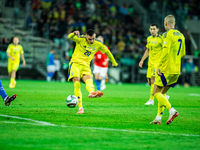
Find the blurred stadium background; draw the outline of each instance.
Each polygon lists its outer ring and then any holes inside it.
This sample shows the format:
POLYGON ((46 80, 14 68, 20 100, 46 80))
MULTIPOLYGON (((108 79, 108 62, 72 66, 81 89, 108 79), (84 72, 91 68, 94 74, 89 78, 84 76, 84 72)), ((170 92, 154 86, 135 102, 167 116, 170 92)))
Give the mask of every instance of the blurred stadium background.
MULTIPOLYGON (((163 20, 166 15, 171 14, 175 15, 176 19, 176 27, 185 35, 187 55, 183 59, 184 64, 189 58, 193 61, 195 68, 191 75, 191 85, 196 86, 200 86, 200 73, 199 69, 200 65, 200 16, 199 12, 200 8, 200 1, 196 0, 163 0, 165 1, 157 0, 109 0, 0 0, 0 79, 8 78, 6 50, 13 36, 18 36, 24 49, 24 54, 27 64, 25 68, 21 66, 17 74, 17 79, 29 79, 46 80, 46 60, 48 52, 52 49, 56 50, 54 57, 58 57, 61 63, 61 68, 58 74, 59 80, 66 81, 66 74, 69 60, 73 53, 74 43, 67 38, 67 35, 74 30, 79 30, 83 35, 88 28, 93 28, 98 35, 102 35, 105 39, 105 43, 110 49, 119 64, 119 68, 114 68, 110 67, 108 74, 110 83, 118 83, 122 82, 131 83, 146 83, 146 75, 147 61, 145 61, 145 67, 141 69, 138 64, 146 48, 146 38, 150 35, 149 30, 149 25, 153 23, 157 23, 160 29, 160 34, 164 33, 163 20)), ((185 81, 184 71, 183 71, 178 82, 183 85, 185 81)))

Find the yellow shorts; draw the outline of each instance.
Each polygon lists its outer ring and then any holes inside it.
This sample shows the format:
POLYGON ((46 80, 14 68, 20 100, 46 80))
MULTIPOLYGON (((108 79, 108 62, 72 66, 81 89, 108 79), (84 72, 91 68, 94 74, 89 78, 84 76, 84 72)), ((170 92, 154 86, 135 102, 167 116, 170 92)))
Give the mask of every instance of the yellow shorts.
POLYGON ((153 67, 148 67, 147 72, 146 78, 147 76, 147 78, 151 78, 151 76, 154 76, 155 78, 157 69, 156 68, 152 66, 153 67))
POLYGON ((79 77, 80 79, 84 76, 82 75, 90 75, 92 77, 94 76, 92 75, 90 67, 89 67, 79 64, 71 62, 69 64, 68 77, 68 81, 71 81, 73 77, 79 77))
POLYGON ((8 73, 10 73, 14 70, 15 71, 17 71, 19 67, 19 62, 9 62, 8 65, 8 73))
POLYGON ((179 76, 179 74, 163 74, 163 72, 161 76, 157 75, 156 74, 155 83, 153 83, 161 87, 164 87, 168 85, 168 86, 173 87, 175 86, 178 80, 179 76))

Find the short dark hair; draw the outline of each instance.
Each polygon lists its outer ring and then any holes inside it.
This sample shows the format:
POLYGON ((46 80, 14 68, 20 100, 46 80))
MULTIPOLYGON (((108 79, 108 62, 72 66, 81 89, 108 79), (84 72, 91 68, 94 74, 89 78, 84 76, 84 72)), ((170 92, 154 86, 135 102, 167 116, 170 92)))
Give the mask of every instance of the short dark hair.
POLYGON ((158 27, 158 25, 154 23, 153 23, 149 26, 156 26, 157 29, 158 27))
POLYGON ((86 32, 87 35, 91 36, 95 33, 93 29, 88 29, 86 32))

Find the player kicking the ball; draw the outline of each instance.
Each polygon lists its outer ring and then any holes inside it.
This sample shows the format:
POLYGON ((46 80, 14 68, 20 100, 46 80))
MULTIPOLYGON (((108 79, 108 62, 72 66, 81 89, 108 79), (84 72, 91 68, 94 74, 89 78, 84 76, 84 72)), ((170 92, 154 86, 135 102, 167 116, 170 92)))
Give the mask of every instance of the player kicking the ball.
POLYGON ((95 30, 90 29, 86 31, 86 35, 84 35, 80 36, 80 32, 78 31, 73 31, 75 32, 68 34, 68 38, 76 42, 76 46, 70 62, 69 64, 68 81, 73 81, 74 87, 74 95, 78 98, 79 102, 78 104, 79 110, 77 113, 80 114, 84 113, 83 107, 82 104, 82 99, 81 86, 80 81, 81 81, 86 84, 86 88, 89 93, 88 97, 90 98, 99 97, 100 97, 104 94, 100 91, 95 91, 94 85, 93 84, 93 80, 90 65, 90 63, 94 56, 97 51, 101 51, 101 52, 106 54, 112 63, 114 68, 118 65, 113 56, 106 46, 99 41, 95 39, 96 35, 94 31, 95 30))
POLYGON ((166 94, 170 87, 174 87, 179 77, 181 66, 181 58, 186 55, 185 54, 185 38, 182 33, 175 29, 175 18, 173 15, 169 15, 165 17, 164 22, 165 29, 167 30, 163 35, 163 49, 160 60, 158 64, 157 74, 158 74, 155 79, 155 82, 153 94, 158 101, 158 112, 156 118, 149 124, 160 124, 161 122, 161 118, 164 110, 164 106, 169 112, 169 118, 166 123, 167 125, 171 123, 179 114, 171 105, 167 99, 164 95, 165 94, 166 94))

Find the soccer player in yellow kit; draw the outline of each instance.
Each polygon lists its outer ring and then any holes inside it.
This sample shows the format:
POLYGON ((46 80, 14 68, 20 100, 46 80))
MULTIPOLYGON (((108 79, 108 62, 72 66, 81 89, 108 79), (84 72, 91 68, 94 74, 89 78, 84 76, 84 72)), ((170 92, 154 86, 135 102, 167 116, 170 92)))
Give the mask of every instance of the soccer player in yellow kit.
POLYGON ((158 34, 159 29, 157 25, 155 24, 151 24, 149 30, 151 34, 147 39, 146 49, 147 48, 140 62, 139 61, 139 66, 142 68, 144 60, 149 56, 148 61, 147 79, 148 82, 151 87, 150 94, 150 99, 144 104, 147 105, 154 105, 154 98, 153 94, 154 84, 156 74, 157 66, 156 66, 160 57, 162 50, 162 36, 158 34))
POLYGON ((16 71, 18 70, 20 62, 20 55, 21 57, 23 62, 23 66, 27 65, 26 64, 25 59, 23 53, 24 53, 23 50, 22 46, 17 43, 19 43, 19 39, 18 37, 14 37, 13 39, 13 43, 9 45, 7 49, 8 63, 8 72, 10 77, 10 81, 9 88, 15 88, 16 82, 15 80, 16 76, 16 71))
POLYGON ((156 118, 149 124, 161 124, 161 118, 164 110, 164 106, 169 112, 169 118, 166 123, 167 125, 171 123, 174 119, 174 118, 178 117, 179 113, 174 109, 166 98, 165 95, 169 89, 170 87, 174 87, 179 77, 181 66, 181 58, 186 55, 185 54, 185 38, 183 34, 181 32, 174 28, 175 26, 175 18, 173 15, 169 15, 165 17, 164 22, 165 29, 167 30, 163 35, 163 50, 158 65, 157 74, 158 74, 155 79, 154 88, 153 94, 158 101, 158 112, 156 118))
POLYGON ((98 40, 95 40, 96 35, 94 31, 95 30, 90 29, 86 31, 86 35, 82 35, 81 37, 79 31, 73 31, 75 32, 68 34, 68 38, 76 42, 76 46, 70 62, 69 64, 68 81, 73 81, 74 87, 74 95, 78 98, 79 102, 78 104, 79 110, 77 113, 80 114, 84 113, 83 107, 82 104, 82 99, 81 86, 80 82, 81 80, 86 84, 86 88, 89 93, 89 98, 98 97, 100 97, 104 94, 100 91, 96 91, 95 93, 95 89, 93 83, 93 77, 91 72, 90 63, 94 56, 97 51, 101 51, 101 52, 106 54, 112 63, 115 68, 118 65, 113 56, 106 46, 98 40))

